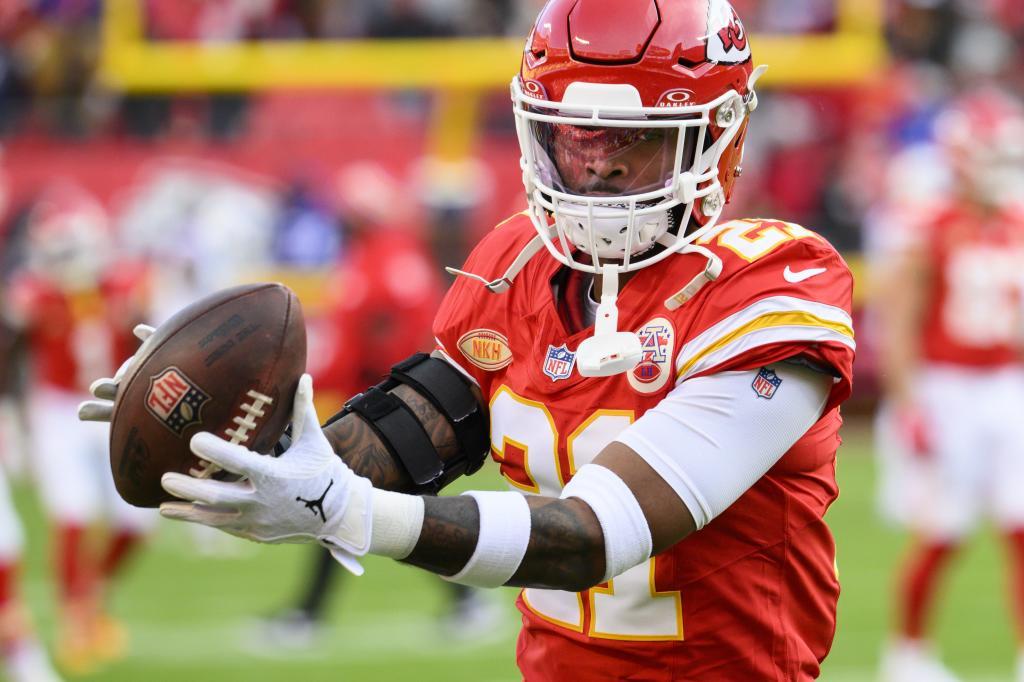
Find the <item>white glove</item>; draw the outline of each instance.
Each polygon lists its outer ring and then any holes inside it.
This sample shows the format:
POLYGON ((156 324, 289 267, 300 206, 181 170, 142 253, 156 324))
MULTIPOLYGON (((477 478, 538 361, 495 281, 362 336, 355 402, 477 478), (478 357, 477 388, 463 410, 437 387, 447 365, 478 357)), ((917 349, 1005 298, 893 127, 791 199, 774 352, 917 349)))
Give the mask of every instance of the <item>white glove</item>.
POLYGON ((83 402, 79 405, 78 414, 80 421, 111 422, 114 401, 116 397, 119 385, 132 366, 136 359, 142 356, 147 347, 147 340, 153 335, 155 328, 141 323, 134 328, 133 333, 143 343, 134 355, 126 360, 117 371, 113 378, 100 378, 92 383, 89 390, 96 400, 83 402))
POLYGON ((330 549, 336 560, 358 576, 363 570, 356 558, 367 553, 370 547, 372 488, 370 481, 353 473, 334 452, 321 430, 313 403, 312 379, 308 374, 302 376, 294 399, 291 447, 278 458, 262 455, 208 433, 199 433, 192 438, 190 447, 197 456, 244 478, 235 482, 198 479, 178 473, 163 474, 162 485, 167 492, 189 502, 165 502, 159 509, 164 517, 198 523, 221 529, 229 534, 264 543, 290 543, 319 542, 330 549))

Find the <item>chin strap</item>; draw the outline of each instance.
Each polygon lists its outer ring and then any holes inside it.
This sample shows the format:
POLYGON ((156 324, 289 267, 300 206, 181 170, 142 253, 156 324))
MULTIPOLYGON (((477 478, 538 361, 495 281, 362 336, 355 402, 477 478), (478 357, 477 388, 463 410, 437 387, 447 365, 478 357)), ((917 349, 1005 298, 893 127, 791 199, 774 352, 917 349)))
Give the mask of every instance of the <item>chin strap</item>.
POLYGON ((493 293, 499 294, 507 292, 518 275, 531 259, 545 248, 544 239, 539 235, 531 240, 523 249, 502 276, 494 280, 488 280, 478 275, 451 267, 446 267, 445 270, 451 275, 465 277, 480 283, 493 293))
POLYGON ((665 307, 670 311, 677 310, 699 293, 706 285, 717 280, 723 269, 722 259, 707 248, 691 244, 682 249, 680 253, 697 253, 704 256, 707 260, 705 269, 691 280, 683 289, 665 301, 665 307))

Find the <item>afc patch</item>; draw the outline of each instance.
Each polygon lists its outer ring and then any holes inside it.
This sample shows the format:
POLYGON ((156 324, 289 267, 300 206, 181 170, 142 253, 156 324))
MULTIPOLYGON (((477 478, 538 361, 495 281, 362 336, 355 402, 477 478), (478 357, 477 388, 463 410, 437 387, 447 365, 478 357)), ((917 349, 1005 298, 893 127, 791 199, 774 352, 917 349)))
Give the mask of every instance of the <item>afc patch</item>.
POLYGON ((655 318, 637 330, 643 354, 637 366, 627 373, 627 379, 631 387, 636 391, 643 394, 655 393, 665 387, 672 373, 671 368, 674 346, 674 330, 670 321, 664 318, 655 318))
POLYGON ((145 400, 147 410, 176 435, 181 436, 185 429, 194 424, 200 423, 200 413, 202 408, 211 398, 177 368, 172 366, 151 379, 145 400))
POLYGON ((567 379, 571 376, 575 362, 576 354, 569 351, 566 344, 562 344, 561 346, 557 347, 549 345, 548 351, 542 367, 544 373, 554 382, 561 380, 567 379))
POLYGON ((773 371, 767 368, 761 368, 757 376, 752 383, 752 387, 757 397, 768 399, 772 399, 783 380, 773 371))
POLYGON ((466 333, 458 340, 458 347, 461 352, 471 364, 485 371, 497 371, 506 367, 512 362, 513 358, 507 338, 499 332, 488 329, 477 329, 466 333))

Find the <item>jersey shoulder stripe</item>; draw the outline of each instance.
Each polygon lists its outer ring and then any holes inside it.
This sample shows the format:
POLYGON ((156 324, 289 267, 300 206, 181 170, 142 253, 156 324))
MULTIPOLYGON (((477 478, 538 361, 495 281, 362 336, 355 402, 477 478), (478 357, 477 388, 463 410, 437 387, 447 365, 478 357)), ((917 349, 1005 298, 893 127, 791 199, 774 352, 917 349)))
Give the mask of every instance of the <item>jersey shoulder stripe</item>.
POLYGON ((855 351, 856 346, 851 316, 844 310, 835 306, 790 296, 774 296, 761 299, 720 321, 683 345, 676 362, 677 380, 681 381, 700 374, 760 346, 791 342, 839 343, 855 351))

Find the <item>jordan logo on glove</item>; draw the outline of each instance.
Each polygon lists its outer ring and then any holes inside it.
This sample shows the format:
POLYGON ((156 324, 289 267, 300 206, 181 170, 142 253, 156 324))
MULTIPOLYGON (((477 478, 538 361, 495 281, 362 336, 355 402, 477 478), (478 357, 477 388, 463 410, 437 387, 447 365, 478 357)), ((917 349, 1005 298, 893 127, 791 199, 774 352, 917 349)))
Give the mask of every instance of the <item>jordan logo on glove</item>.
POLYGON ((303 502, 306 508, 313 512, 315 514, 319 514, 324 522, 326 523, 326 518, 323 507, 323 503, 329 490, 333 487, 334 481, 332 479, 322 495, 318 499, 312 500, 307 500, 300 497, 296 497, 296 501, 303 502))

